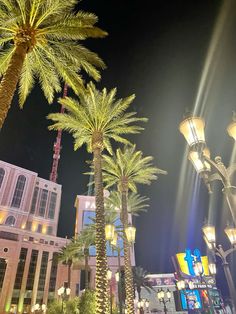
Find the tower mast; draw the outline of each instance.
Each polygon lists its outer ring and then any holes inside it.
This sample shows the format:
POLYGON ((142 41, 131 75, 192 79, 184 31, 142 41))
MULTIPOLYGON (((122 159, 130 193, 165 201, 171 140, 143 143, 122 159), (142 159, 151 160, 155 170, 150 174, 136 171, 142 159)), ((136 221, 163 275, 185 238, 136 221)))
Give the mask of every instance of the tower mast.
MULTIPOLYGON (((61 145, 62 130, 58 130, 56 140, 54 143, 53 150, 54 154, 53 155, 53 160, 52 167, 50 175, 50 181, 55 182, 57 182, 58 172, 58 166, 60 157, 61 145)), ((64 85, 63 93, 63 97, 64 99, 67 95, 67 92, 68 88, 67 84, 64 85)), ((60 113, 64 113, 65 109, 62 105, 61 108, 60 113)))

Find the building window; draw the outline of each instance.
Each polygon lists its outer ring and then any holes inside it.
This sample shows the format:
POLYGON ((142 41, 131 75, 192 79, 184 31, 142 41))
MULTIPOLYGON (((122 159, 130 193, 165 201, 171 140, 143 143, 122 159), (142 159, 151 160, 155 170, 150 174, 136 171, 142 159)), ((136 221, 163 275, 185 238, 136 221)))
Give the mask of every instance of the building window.
POLYGON ((39 189, 38 187, 35 187, 33 196, 31 206, 30 213, 33 214, 35 213, 36 205, 38 197, 39 189))
POLYGON ((15 217, 13 216, 8 216, 5 222, 5 225, 12 226, 14 226, 16 221, 15 217))
POLYGON ((51 270, 49 286, 49 292, 55 292, 56 284, 57 271, 58 263, 58 253, 53 253, 52 263, 51 270))
POLYGON ((30 263, 28 275, 27 281, 26 290, 32 290, 33 288, 35 276, 36 269, 38 256, 38 250, 32 250, 31 258, 30 263))
POLYGON ((42 232, 42 225, 40 224, 38 224, 37 228, 37 232, 40 233, 42 232))
POLYGON ((7 263, 6 263, 5 259, 1 258, 0 259, 0 292, 2 288, 5 275, 7 263))
POLYGON ((38 292, 37 299, 41 299, 39 297, 39 292, 44 291, 45 282, 46 278, 47 269, 49 253, 44 251, 43 250, 41 265, 39 279, 38 288, 38 292))
POLYGON ((47 204, 48 190, 43 189, 41 195, 39 207, 39 216, 44 217, 45 213, 46 205, 47 204))
POLYGON ((5 174, 5 170, 2 168, 0 168, 0 189, 2 185, 2 184, 5 174))
POLYGON ((48 226, 47 229, 47 234, 50 235, 52 234, 53 228, 52 226, 48 226))
POLYGON ((13 207, 19 208, 21 203, 23 193, 25 185, 26 179, 26 177, 22 175, 21 174, 18 178, 15 189, 11 205, 13 207))
POLYGON ((51 194, 48 213, 48 218, 50 219, 54 219, 56 204, 57 197, 57 193, 53 192, 51 194))
POLYGON ((14 288, 15 290, 19 290, 19 294, 20 292, 22 282, 23 276, 25 265, 27 254, 27 250, 26 248, 22 248, 21 250, 19 259, 18 264, 17 271, 15 279, 14 288))

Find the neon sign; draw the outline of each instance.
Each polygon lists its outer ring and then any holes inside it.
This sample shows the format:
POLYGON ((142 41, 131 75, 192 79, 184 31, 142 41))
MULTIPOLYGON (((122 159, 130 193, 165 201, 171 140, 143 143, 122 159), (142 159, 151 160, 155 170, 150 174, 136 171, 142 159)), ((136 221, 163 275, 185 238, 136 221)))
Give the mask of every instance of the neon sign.
POLYGON ((186 248, 185 253, 177 253, 176 256, 180 269, 184 274, 192 276, 195 276, 194 267, 193 269, 194 264, 194 260, 195 261, 201 262, 203 267, 204 275, 209 275, 208 263, 208 259, 207 256, 202 256, 200 250, 198 249, 194 249, 193 254, 191 249, 187 249, 186 248))

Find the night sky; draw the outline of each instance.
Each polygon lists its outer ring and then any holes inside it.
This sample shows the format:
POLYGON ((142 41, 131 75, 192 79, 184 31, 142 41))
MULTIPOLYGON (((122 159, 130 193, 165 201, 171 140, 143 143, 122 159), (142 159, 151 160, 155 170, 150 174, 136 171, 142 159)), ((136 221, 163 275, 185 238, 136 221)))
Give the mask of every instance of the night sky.
MULTIPOLYGON (((135 92, 136 96, 133 106, 140 116, 148 117, 149 121, 145 126, 145 131, 131 138, 146 155, 153 155, 155 166, 168 171, 168 176, 162 176, 150 186, 140 186, 139 193, 150 198, 150 207, 148 212, 135 219, 137 228, 136 253, 136 263, 152 273, 174 272, 171 258, 175 253, 184 251, 186 247, 194 248, 199 247, 205 255, 206 251, 201 234, 201 227, 206 216, 217 225, 217 235, 219 242, 228 246, 223 230, 230 216, 227 207, 222 200, 221 185, 216 183, 211 200, 203 183, 196 175, 185 154, 185 141, 178 128, 186 108, 203 114, 206 119, 206 136, 212 156, 221 155, 225 164, 229 164, 234 145, 233 139, 227 135, 226 129, 231 119, 232 112, 235 108, 236 90, 236 5, 228 1, 229 7, 225 9, 220 5, 223 1, 201 0, 143 1, 139 3, 134 0, 107 1, 103 0, 84 0, 79 3, 79 8, 97 14, 99 18, 98 25, 109 33, 108 38, 88 40, 85 46, 98 53, 108 66, 102 73, 102 81, 96 86, 109 88, 118 87, 118 97, 125 97, 135 92)), ((48 179, 51 169, 53 148, 56 132, 48 131, 47 127, 50 122, 45 119, 48 113, 59 111, 56 101, 49 107, 40 90, 35 88, 28 99, 23 110, 18 109, 16 97, 0 135, 0 159, 38 173, 40 177, 48 179)), ((88 179, 83 173, 87 170, 85 161, 92 158, 83 148, 77 152, 73 152, 73 142, 70 135, 63 134, 58 182, 63 185, 62 202, 58 236, 73 236, 75 215, 74 201, 77 194, 86 194, 88 179)), ((218 260, 218 281, 223 293, 227 293, 221 266, 218 260)))

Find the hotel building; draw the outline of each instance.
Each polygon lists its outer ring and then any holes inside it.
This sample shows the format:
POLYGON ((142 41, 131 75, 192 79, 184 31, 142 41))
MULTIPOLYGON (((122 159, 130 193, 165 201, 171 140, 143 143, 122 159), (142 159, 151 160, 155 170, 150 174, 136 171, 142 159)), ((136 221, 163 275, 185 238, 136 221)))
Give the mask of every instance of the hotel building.
POLYGON ((68 240, 57 237, 57 230, 61 197, 61 185, 38 177, 37 173, 0 161, 0 313, 30 313, 32 306, 38 303, 47 303, 49 299, 54 298, 55 292, 66 280, 66 267, 57 263, 57 253, 60 247, 65 246, 68 240))

